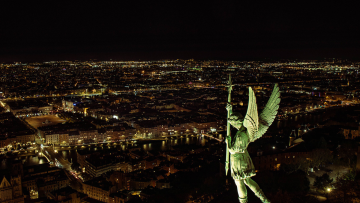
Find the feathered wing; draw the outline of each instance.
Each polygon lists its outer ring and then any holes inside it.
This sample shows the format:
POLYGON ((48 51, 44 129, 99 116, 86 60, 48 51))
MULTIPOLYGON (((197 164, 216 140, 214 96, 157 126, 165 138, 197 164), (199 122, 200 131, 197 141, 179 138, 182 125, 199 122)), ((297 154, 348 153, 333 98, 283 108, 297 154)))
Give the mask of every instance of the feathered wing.
POLYGON ((263 136, 275 119, 279 108, 280 100, 280 93, 278 84, 275 84, 273 91, 265 107, 261 113, 259 118, 259 122, 258 131, 254 134, 249 134, 250 142, 252 142, 259 138, 263 136), (255 135, 253 136, 250 135, 255 135))
POLYGON ((248 105, 247 112, 244 119, 243 125, 246 127, 248 135, 249 135, 249 141, 251 142, 253 137, 256 135, 259 127, 259 122, 257 106, 256 102, 256 98, 254 92, 250 86, 249 88, 249 100, 248 105))

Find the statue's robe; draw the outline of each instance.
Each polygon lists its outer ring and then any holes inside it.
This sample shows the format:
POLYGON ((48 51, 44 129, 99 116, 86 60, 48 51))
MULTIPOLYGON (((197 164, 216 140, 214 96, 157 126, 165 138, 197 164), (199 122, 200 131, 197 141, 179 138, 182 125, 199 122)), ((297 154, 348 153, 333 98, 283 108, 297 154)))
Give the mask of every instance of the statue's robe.
POLYGON ((230 153, 231 175, 234 179, 244 179, 249 178, 256 175, 254 166, 250 156, 247 150, 247 147, 250 141, 245 127, 241 127, 232 140, 232 141, 227 142, 230 143, 229 150, 230 153))

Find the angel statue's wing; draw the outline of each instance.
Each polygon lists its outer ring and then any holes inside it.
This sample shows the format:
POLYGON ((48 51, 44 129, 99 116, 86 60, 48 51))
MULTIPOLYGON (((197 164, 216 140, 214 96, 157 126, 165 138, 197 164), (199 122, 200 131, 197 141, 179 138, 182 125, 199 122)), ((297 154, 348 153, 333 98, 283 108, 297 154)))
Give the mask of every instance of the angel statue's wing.
POLYGON ((259 121, 257 108, 256 99, 254 92, 250 86, 249 89, 249 100, 248 105, 247 112, 244 119, 243 126, 246 127, 248 135, 249 135, 249 141, 251 142, 256 135, 258 131, 259 125, 259 121))
POLYGON ((252 138, 250 135, 250 142, 252 142, 259 138, 263 136, 273 122, 276 116, 277 112, 279 108, 280 98, 280 93, 278 84, 275 84, 273 91, 265 107, 261 113, 259 119, 259 123, 258 130, 254 135, 252 138))

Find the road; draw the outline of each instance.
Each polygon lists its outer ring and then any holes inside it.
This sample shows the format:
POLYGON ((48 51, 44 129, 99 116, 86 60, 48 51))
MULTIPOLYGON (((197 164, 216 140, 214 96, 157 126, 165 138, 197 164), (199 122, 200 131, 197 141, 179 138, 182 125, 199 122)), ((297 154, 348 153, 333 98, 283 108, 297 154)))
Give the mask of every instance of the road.
POLYGON ((57 165, 59 167, 64 169, 65 173, 70 180, 70 186, 80 192, 82 192, 82 182, 80 178, 72 171, 71 167, 71 163, 63 158, 60 153, 55 152, 53 148, 51 147, 43 147, 41 150, 41 147, 43 143, 41 139, 36 139, 36 142, 38 146, 38 148, 46 157, 50 159, 50 161, 57 165))
MULTIPOLYGON (((65 169, 65 172, 68 177, 71 181, 71 185, 77 190, 81 190, 82 187, 81 180, 73 171, 71 168, 71 163, 67 160, 66 160, 61 156, 62 155, 56 152, 59 151, 55 149, 51 146, 47 147, 44 146, 44 142, 40 138, 36 136, 35 141, 37 145, 37 149, 43 153, 50 161, 50 162, 54 163, 57 167, 65 169)), ((50 121, 52 125, 55 124, 64 122, 66 120, 63 120, 54 115, 49 115, 45 116, 42 116, 27 118, 25 123, 26 123, 35 129, 42 126, 48 125, 50 124, 45 124, 42 122, 46 121, 50 121)))
POLYGON ((45 154, 47 152, 49 156, 49 157, 52 161, 54 163, 59 167, 65 169, 65 172, 69 179, 70 179, 70 183, 71 187, 75 189, 80 192, 82 192, 82 182, 80 178, 75 174, 71 168, 71 163, 63 158, 60 154, 54 151, 52 147, 48 147, 44 148, 44 150, 45 154))
POLYGON ((47 147, 43 149, 45 150, 43 151, 48 152, 49 157, 53 162, 53 163, 58 165, 60 167, 69 171, 71 171, 71 163, 66 160, 64 160, 62 156, 58 153, 55 152, 52 147, 47 147))

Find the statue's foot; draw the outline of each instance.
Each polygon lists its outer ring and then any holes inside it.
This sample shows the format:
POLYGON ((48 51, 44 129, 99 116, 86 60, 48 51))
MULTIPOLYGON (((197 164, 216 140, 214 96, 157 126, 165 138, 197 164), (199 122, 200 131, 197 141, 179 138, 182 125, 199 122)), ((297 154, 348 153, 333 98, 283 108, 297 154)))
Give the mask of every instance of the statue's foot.
POLYGON ((265 195, 262 190, 259 190, 256 194, 257 197, 264 203, 270 203, 270 201, 265 195))
POLYGON ((248 201, 247 197, 245 198, 239 198, 240 203, 248 203, 248 201))

